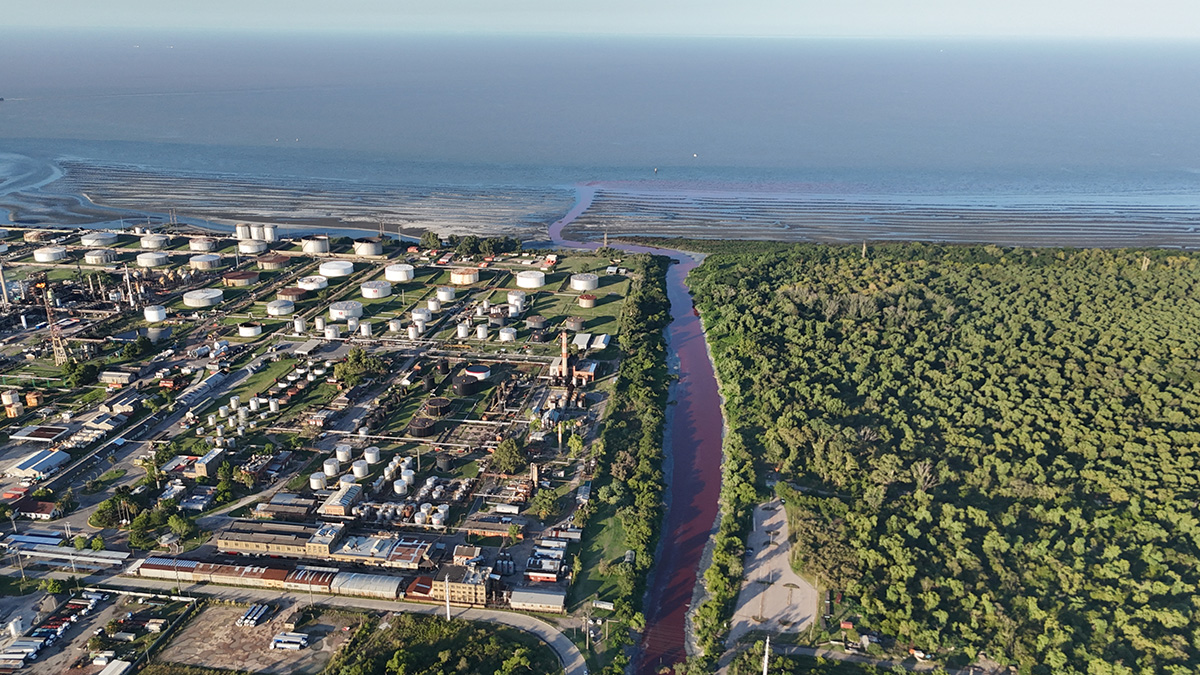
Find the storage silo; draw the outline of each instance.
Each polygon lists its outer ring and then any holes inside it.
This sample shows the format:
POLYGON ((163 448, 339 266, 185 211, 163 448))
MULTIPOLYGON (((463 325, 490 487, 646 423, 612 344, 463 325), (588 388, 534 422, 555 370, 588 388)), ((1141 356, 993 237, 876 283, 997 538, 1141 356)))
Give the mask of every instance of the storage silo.
POLYGON ((189 239, 189 250, 199 252, 208 252, 215 251, 218 247, 218 243, 215 239, 207 237, 194 237, 189 239))
POLYGON ((247 240, 252 239, 252 230, 250 225, 245 223, 240 223, 235 225, 235 238, 239 240, 247 240))
POLYGON ((268 403, 268 408, 271 413, 278 413, 280 410, 280 402, 278 398, 271 398, 268 403))
POLYGON ((415 340, 420 337, 420 333, 418 329, 415 325, 410 325, 408 328, 408 335, 410 340, 415 340))
POLYGON ((170 241, 170 237, 165 235, 157 234, 149 234, 141 238, 140 245, 142 249, 158 250, 168 248, 170 241))
POLYGON ((310 489, 315 491, 319 490, 323 490, 327 488, 327 474, 319 472, 317 473, 310 474, 309 481, 310 489))
POLYGON ((392 285, 389 281, 376 280, 363 282, 360 286, 360 291, 363 298, 372 299, 377 299, 387 297, 392 294, 392 285))
POLYGON ((90 232, 82 236, 80 241, 82 246, 91 247, 110 247, 118 244, 118 235, 111 232, 90 232))
POLYGON ((327 288, 329 284, 326 277, 318 275, 304 276, 297 280, 297 286, 302 289, 310 291, 318 291, 327 288))
POLYGON ((376 237, 357 238, 353 242, 353 250, 356 255, 365 256, 378 256, 383 254, 383 241, 376 237))
POLYGON ((342 321, 352 317, 357 318, 363 316, 363 305, 359 302, 350 300, 333 302, 329 308, 329 316, 332 321, 342 321))
POLYGON ((255 255, 263 253, 268 250, 268 245, 265 241, 253 240, 243 240, 238 243, 238 252, 245 255, 255 255))
POLYGON ((215 269, 221 266, 221 256, 209 253, 204 253, 193 256, 189 258, 189 265, 192 269, 201 270, 210 270, 215 269))
POLYGON ((455 285, 470 285, 478 282, 480 278, 479 271, 473 268, 456 268, 451 271, 451 283, 455 285))
POLYGON ((516 273, 516 283, 519 288, 528 289, 535 289, 540 288, 545 285, 545 273, 537 270, 525 270, 516 273))
POLYGON ((165 321, 167 315, 165 307, 160 305, 149 305, 144 308, 144 317, 147 322, 154 323, 165 321))
POLYGON ((360 324, 359 329, 361 336, 366 337, 372 337, 373 333, 372 323, 364 321, 360 324))
POLYGON ((344 444, 340 444, 335 447, 335 457, 340 462, 349 462, 352 458, 352 446, 344 444))
POLYGON ((41 263, 51 263, 64 260, 67 256, 67 250, 63 247, 51 246, 36 249, 33 254, 34 260, 41 263))
POLYGON ((488 332, 488 328, 486 324, 481 324, 476 327, 476 335, 477 339, 483 340, 487 339, 488 332))
POLYGON ((516 338, 516 329, 510 327, 500 328, 499 335, 499 342, 515 342, 516 338))
POLYGON ((315 330, 319 331, 324 331, 326 326, 326 322, 325 317, 319 316, 315 318, 315 330))
POLYGON ((295 309, 295 304, 289 300, 275 300, 267 303, 266 308, 268 316, 285 316, 294 313, 295 309))
POLYGON ((356 317, 351 316, 346 319, 347 323, 347 329, 350 333, 356 331, 359 327, 360 320, 356 317))
POLYGON ((263 226, 260 224, 251 224, 250 228, 251 230, 251 239, 261 241, 265 241, 265 237, 263 233, 263 226))
POLYGON ((456 334, 459 339, 464 339, 469 337, 471 328, 471 324, 467 323, 459 323, 456 330, 456 334))
POLYGON ((206 288, 187 292, 183 296, 184 304, 189 307, 198 308, 205 308, 214 306, 220 303, 224 298, 222 289, 206 288))
POLYGON ((364 460, 369 464, 376 464, 380 462, 380 448, 376 446, 370 446, 364 450, 364 460))
POLYGON ((454 287, 444 286, 439 286, 436 291, 437 298, 440 302, 445 303, 453 302, 455 300, 456 294, 454 287))
POLYGON ((573 290, 586 292, 596 290, 599 284, 599 278, 596 274, 590 273, 580 273, 571 275, 570 282, 570 288, 573 290))
POLYGON ((113 261, 118 257, 115 251, 104 249, 99 249, 86 252, 84 256, 84 261, 86 264, 97 265, 107 264, 113 261))
POLYGON ((262 224, 262 240, 269 242, 274 242, 278 240, 277 227, 275 224, 262 224))
POLYGON ((585 293, 578 296, 578 303, 581 308, 593 308, 596 306, 597 298, 595 295, 589 293, 585 293))
POLYGON ((395 283, 413 281, 415 274, 415 269, 412 265, 401 263, 386 266, 384 271, 385 275, 385 280, 395 283))
POLYGON ((367 477, 369 470, 368 463, 364 460, 358 460, 352 463, 352 473, 355 478, 360 479, 367 477))

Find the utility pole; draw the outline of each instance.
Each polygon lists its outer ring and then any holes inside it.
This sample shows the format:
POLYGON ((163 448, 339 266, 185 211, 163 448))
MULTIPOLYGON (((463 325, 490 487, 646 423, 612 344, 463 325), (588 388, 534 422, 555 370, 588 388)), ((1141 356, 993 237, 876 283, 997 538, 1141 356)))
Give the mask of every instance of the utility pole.
POLYGON ((450 601, 449 578, 449 573, 445 578, 445 598, 446 620, 450 622, 451 616, 450 601))
POLYGON ((769 656, 770 644, 770 637, 768 634, 766 641, 764 649, 762 675, 768 675, 769 656))

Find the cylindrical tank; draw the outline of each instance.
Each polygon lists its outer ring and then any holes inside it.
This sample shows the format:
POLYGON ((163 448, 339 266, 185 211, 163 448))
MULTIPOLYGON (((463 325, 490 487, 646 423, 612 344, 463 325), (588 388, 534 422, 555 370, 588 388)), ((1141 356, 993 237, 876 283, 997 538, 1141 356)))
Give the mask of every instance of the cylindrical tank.
POLYGON ((326 339, 339 339, 341 334, 340 326, 331 324, 325 326, 323 333, 326 339))
POLYGON ((338 483, 343 486, 348 485, 356 484, 356 480, 352 474, 348 474, 340 477, 338 483))
POLYGON ((302 334, 306 332, 307 325, 304 317, 298 316, 294 318, 293 323, 294 332, 298 334, 302 334))
POLYGON ((571 275, 570 282, 570 288, 573 290, 586 292, 596 290, 599 285, 599 278, 596 274, 590 273, 580 273, 571 275))
POLYGON ((33 255, 36 262, 46 263, 62 261, 67 257, 67 250, 63 247, 51 246, 36 249, 33 255))
POLYGON ((545 328, 546 321, 545 317, 538 315, 534 315, 526 318, 526 325, 529 329, 538 330, 545 328))
POLYGON ((342 462, 349 462, 352 457, 352 449, 350 445, 343 444, 335 446, 335 455, 338 460, 342 462))
POLYGON ((471 376, 464 375, 460 375, 455 377, 453 381, 455 394, 461 397, 470 396, 476 393, 479 387, 479 381, 471 376))
POLYGON ((360 322, 358 318, 353 316, 351 316, 346 319, 347 323, 347 328, 348 332, 352 332, 356 331, 359 327, 360 322))
POLYGON ((427 519, 427 514, 419 511, 413 515, 413 524, 420 526, 425 524, 427 519))
POLYGON ((415 274, 415 270, 413 266, 408 264, 401 263, 386 266, 384 271, 386 281, 395 283, 413 281, 415 274))
POLYGON ((527 296, 527 294, 523 291, 517 290, 513 290, 507 292, 507 298, 508 304, 514 308, 513 310, 517 313, 523 312, 527 296))
POLYGON ((260 270, 269 271, 275 271, 285 269, 291 260, 291 257, 281 254, 269 254, 260 256, 256 260, 256 265, 260 270))
POLYGON ((432 313, 426 308, 417 307, 413 309, 411 313, 413 319, 428 322, 432 320, 432 313))
POLYGON ((262 325, 254 322, 245 322, 238 325, 239 337, 256 337, 262 334, 262 325))
POLYGON ((438 299, 434 298, 427 299, 427 309, 431 312, 439 312, 441 309, 441 303, 438 299))
POLYGON ((315 318, 315 329, 319 332, 323 332, 326 327, 326 321, 324 317, 319 316, 315 318))
POLYGON ((445 526, 445 516, 439 512, 435 512, 429 515, 429 523, 432 527, 437 528, 441 528, 445 526))
POLYGON ((313 254, 328 253, 330 250, 330 240, 328 236, 324 235, 311 235, 303 238, 301 242, 303 252, 307 254, 313 254))
POLYGON ((441 417, 445 415, 449 412, 450 400, 444 397, 433 397, 428 400, 426 407, 429 414, 436 417, 441 417))
POLYGON ((203 270, 210 270, 215 269, 221 266, 221 256, 209 253, 204 253, 193 256, 189 258, 189 265, 192 269, 203 270))
POLYGON ((189 240, 189 250, 200 252, 208 252, 215 251, 218 246, 217 242, 215 239, 207 237, 194 237, 189 240))
POLYGON ((321 264, 318 269, 320 275, 329 278, 345 277, 351 275, 354 271, 354 262, 343 260, 330 260, 321 264))
POLYGON ((372 337, 373 333, 372 323, 364 321, 360 324, 359 329, 361 336, 366 337, 372 337))
POLYGON ((439 286, 436 291, 437 298, 440 302, 445 303, 451 302, 455 300, 456 295, 455 288, 448 286, 439 286))
POLYGON ((234 270, 226 273, 222 275, 222 282, 229 287, 247 287, 255 284, 260 281, 260 275, 257 271, 241 270, 234 270))
POLYGON ((497 312, 498 313, 492 313, 488 318, 488 325, 497 328, 505 326, 506 322, 505 314, 497 312))
POLYGON ((352 463, 352 470, 354 477, 359 479, 364 478, 368 475, 369 471, 368 463, 364 460, 358 460, 352 463))
POLYGON ((583 293, 578 298, 578 303, 581 308, 593 308, 596 306, 597 298, 595 295, 588 293, 583 293))
POLYGON ((210 288, 206 288, 187 292, 183 296, 184 304, 189 307, 198 308, 212 307, 220 303, 225 298, 222 289, 210 288))
POLYGON ((419 512, 427 515, 433 511, 433 504, 429 503, 422 503, 419 508, 419 512))
POLYGON ((363 298, 371 299, 375 299, 387 297, 392 294, 392 283, 385 281, 376 280, 364 282, 360 286, 360 291, 363 298))
POLYGON ((437 366, 438 373, 444 375, 448 374, 450 369, 449 363, 446 359, 442 359, 438 361, 437 366))
POLYGON ((295 303, 307 297, 308 293, 305 289, 294 287, 286 287, 276 290, 276 298, 282 300, 287 300, 295 303))
POLYGON ((400 319, 392 319, 388 321, 388 330, 392 332, 399 332, 403 330, 403 321, 400 319))
POLYGON ((170 243, 170 237, 165 235, 157 234, 151 234, 142 237, 140 241, 141 248, 155 250, 167 248, 170 243))
POLYGON ((267 314, 271 316, 285 316, 294 313, 296 304, 289 300, 275 300, 267 303, 266 308, 267 314))
POLYGON ((450 279, 452 284, 457 285, 470 285, 478 282, 480 277, 478 269, 470 268, 457 268, 452 270, 450 279))
POLYGON ((410 340, 417 340, 420 336, 420 332, 416 325, 410 325, 407 332, 410 340))
POLYGON ((450 471, 452 467, 452 461, 450 456, 445 453, 439 453, 436 457, 436 462, 437 470, 442 473, 450 471))
POLYGON ((341 321, 352 317, 359 318, 363 315, 363 307, 362 303, 355 301, 339 301, 330 305, 329 310, 329 316, 331 321, 341 321))
POLYGON ((265 252, 269 247, 265 241, 253 240, 243 240, 238 243, 238 249, 239 253, 247 255, 256 255, 265 252))
POLYGON ((86 252, 84 256, 84 262, 87 264, 98 265, 110 263, 117 258, 117 254, 113 251, 105 249, 99 249, 86 252))
POLYGON ((265 241, 265 238, 263 234, 263 229, 261 224, 251 224, 251 238, 255 240, 265 241))
POLYGON ((500 328, 499 335, 499 342, 515 342, 516 338, 516 329, 510 327, 500 328))
POLYGON ((330 458, 323 461, 323 472, 328 477, 332 477, 337 476, 340 471, 340 464, 337 459, 330 458))
POLYGON ((353 246, 354 254, 362 256, 375 256, 382 255, 383 251, 383 245, 380 239, 373 237, 354 239, 353 246))
POLYGON ((137 265, 144 268, 152 268, 166 265, 169 261, 169 257, 166 253, 157 251, 138 254, 136 258, 137 265))
POLYGON ((369 464, 376 464, 380 462, 380 448, 376 446, 370 446, 364 450, 364 460, 369 464))
POLYGON ((252 238, 252 229, 250 224, 243 223, 235 224, 235 238, 239 240, 247 240, 252 238))
POLYGON ((280 402, 278 398, 271 398, 269 401, 269 411, 272 413, 278 413, 280 409, 280 402))
POLYGON ((275 224, 268 224, 262 224, 262 240, 269 242, 274 242, 278 240, 277 227, 275 224))
POLYGON ((20 392, 17 390, 5 390, 0 396, 0 401, 6 406, 13 405, 20 400, 20 392))
POLYGON ((583 331, 585 324, 585 320, 580 317, 568 317, 565 322, 567 330, 576 331, 583 331))
POLYGON ((393 489, 395 494, 403 496, 407 494, 408 490, 408 483, 403 480, 397 480, 393 482, 393 489))
POLYGON ((545 285, 545 273, 538 270, 525 270, 516 273, 516 283, 519 288, 528 289, 535 289, 540 288, 545 285))
POLYGON ((297 280, 297 286, 302 289, 309 291, 317 291, 328 287, 329 283, 327 277, 317 275, 303 277, 297 280))
POLYGON ((488 335, 488 326, 485 324, 481 324, 476 327, 476 338, 482 340, 486 340, 488 335))
POLYGON ((470 334, 471 324, 467 323, 461 323, 457 325, 456 333, 458 338, 463 339, 467 338, 470 334))
MULTIPOLYGON (((415 480, 415 471, 409 468, 405 468, 401 470, 401 479, 411 485, 415 480)), ((410 466, 411 464, 411 458, 407 457, 405 459, 410 466)))
POLYGON ((118 241, 118 234, 110 232, 93 232, 82 235, 80 242, 82 246, 91 247, 101 246, 108 247, 116 245, 118 241))
POLYGON ((144 308, 144 317, 147 322, 154 323, 161 322, 166 319, 166 307, 159 305, 149 305, 144 308))
POLYGON ((490 376, 490 369, 488 366, 480 364, 474 364, 464 368, 464 374, 473 378, 479 381, 487 380, 490 376))
POLYGON ((250 411, 254 412, 258 412, 261 407, 261 400, 257 397, 251 397, 248 402, 248 406, 250 411))
POLYGON ((228 418, 230 414, 230 409, 227 405, 218 407, 218 412, 219 416, 223 419, 228 418))
POLYGON ((410 423, 409 428, 409 432, 411 436, 420 438, 432 436, 435 432, 435 420, 427 417, 416 417, 410 423))

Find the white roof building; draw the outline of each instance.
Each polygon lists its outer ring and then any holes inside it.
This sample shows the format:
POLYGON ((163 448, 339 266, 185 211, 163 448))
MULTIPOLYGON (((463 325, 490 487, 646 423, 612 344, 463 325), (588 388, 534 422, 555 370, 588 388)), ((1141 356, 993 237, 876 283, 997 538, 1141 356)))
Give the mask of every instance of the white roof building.
POLYGON ((70 461, 70 455, 64 452, 46 449, 30 454, 9 468, 5 474, 13 477, 42 479, 70 461))

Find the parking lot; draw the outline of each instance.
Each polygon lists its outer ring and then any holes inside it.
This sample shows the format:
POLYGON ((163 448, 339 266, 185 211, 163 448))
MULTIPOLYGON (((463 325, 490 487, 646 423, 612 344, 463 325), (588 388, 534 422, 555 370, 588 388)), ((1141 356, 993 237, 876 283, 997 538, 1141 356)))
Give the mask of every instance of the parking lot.
POLYGON ((200 614, 184 626, 176 636, 157 657, 159 661, 238 671, 272 674, 316 675, 325 667, 339 648, 349 639, 357 625, 342 615, 324 614, 294 630, 310 636, 309 647, 298 651, 274 650, 269 648, 274 635, 286 631, 282 623, 293 607, 274 607, 268 621, 253 627, 240 627, 235 624, 246 610, 248 605, 221 605, 215 604, 202 610, 200 614))

